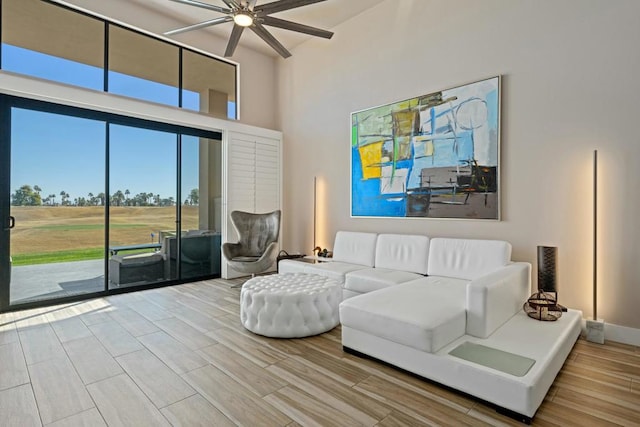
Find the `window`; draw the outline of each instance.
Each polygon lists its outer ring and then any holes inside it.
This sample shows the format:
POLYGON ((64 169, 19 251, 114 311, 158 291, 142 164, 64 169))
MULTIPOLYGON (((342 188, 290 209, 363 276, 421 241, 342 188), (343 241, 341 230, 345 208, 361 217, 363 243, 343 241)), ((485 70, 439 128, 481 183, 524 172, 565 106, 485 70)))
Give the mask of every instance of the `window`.
POLYGON ((179 48, 144 35, 116 26, 109 26, 109 58, 108 91, 113 93, 164 104, 179 106, 179 48))
POLYGON ((237 119, 237 69, 235 65, 183 47, 63 6, 40 0, 2 0, 2 43, 0 51, 0 66, 4 70, 99 91, 107 90, 111 93, 206 113, 215 117, 237 119), (180 82, 181 69, 183 77, 180 82))
POLYGON ((198 53, 186 51, 183 54, 183 108, 189 109, 206 113, 215 117, 228 118, 235 118, 236 95, 235 90, 235 66, 221 61, 217 61, 198 53))
POLYGON ((97 90, 102 90, 104 85, 103 67, 104 57, 104 22, 39 0, 3 0, 2 5, 2 68, 5 70, 97 90))

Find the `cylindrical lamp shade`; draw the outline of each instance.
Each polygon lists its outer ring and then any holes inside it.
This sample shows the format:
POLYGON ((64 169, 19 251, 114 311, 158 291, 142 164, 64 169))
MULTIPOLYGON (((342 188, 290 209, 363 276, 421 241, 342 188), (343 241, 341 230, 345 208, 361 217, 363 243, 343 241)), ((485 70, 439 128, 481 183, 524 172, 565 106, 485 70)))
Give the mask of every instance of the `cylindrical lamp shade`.
POLYGON ((556 284, 557 266, 557 247, 539 246, 537 248, 538 272, 538 290, 545 292, 557 292, 556 284))

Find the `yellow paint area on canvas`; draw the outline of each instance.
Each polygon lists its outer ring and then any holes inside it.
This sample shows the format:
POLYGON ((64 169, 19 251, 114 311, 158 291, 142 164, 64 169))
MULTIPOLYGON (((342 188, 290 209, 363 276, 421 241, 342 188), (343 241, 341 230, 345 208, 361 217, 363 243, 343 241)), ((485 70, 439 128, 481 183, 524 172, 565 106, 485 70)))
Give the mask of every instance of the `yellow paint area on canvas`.
POLYGON ((383 141, 380 141, 372 143, 359 147, 359 154, 361 159, 363 179, 379 178, 381 175, 381 168, 380 166, 381 162, 383 141))

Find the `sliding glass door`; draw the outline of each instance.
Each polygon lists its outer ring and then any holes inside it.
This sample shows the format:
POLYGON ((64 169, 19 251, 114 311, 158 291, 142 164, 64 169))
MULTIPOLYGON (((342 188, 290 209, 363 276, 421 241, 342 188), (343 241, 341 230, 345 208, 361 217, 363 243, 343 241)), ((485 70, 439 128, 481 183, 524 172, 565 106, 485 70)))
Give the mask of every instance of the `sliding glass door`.
POLYGON ((165 283, 220 275, 221 145, 219 134, 11 97, 0 97, 0 301, 0 310, 17 305, 38 305, 46 301, 61 301, 87 294, 105 294, 125 288, 140 288, 165 283))
POLYGON ((114 288, 136 284, 155 283, 171 279, 165 271, 165 266, 168 262, 162 247, 163 237, 176 235, 177 218, 176 213, 177 187, 177 134, 135 127, 111 124, 109 128, 109 263, 109 287, 114 288))
POLYGON ((180 279, 188 279, 201 276, 220 276, 221 221, 220 223, 221 208, 221 142, 212 139, 183 135, 181 139, 181 199, 180 214, 182 229, 180 245, 182 255, 180 259, 180 279))
POLYGON ((10 214, 16 226, 11 230, 10 258, 11 263, 10 302, 13 304, 100 291, 104 289, 105 205, 99 197, 105 186, 104 160, 106 122, 14 107, 10 109, 11 148, 10 165, 10 214))

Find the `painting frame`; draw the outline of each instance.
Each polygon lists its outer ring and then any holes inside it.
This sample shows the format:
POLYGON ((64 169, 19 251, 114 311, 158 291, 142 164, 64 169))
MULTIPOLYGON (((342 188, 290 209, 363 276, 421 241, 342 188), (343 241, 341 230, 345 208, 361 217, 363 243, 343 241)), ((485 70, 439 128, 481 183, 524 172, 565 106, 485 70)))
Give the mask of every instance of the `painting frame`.
POLYGON ((502 76, 498 75, 430 93, 361 110, 351 113, 350 214, 351 218, 388 218, 457 219, 495 221, 501 221, 501 106, 502 76))

